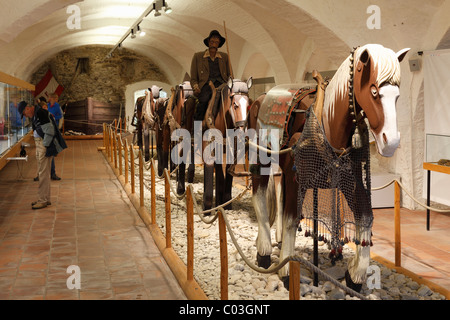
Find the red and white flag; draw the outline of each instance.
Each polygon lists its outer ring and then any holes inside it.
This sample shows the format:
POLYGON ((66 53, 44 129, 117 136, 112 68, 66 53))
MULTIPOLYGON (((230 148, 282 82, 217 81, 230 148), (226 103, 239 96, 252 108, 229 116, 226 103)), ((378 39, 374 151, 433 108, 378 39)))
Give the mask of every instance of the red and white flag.
POLYGON ((39 83, 35 86, 35 90, 34 95, 36 99, 37 99, 42 96, 46 98, 48 102, 48 100, 51 94, 56 93, 59 97, 65 88, 62 86, 57 82, 50 69, 49 69, 46 74, 39 83))

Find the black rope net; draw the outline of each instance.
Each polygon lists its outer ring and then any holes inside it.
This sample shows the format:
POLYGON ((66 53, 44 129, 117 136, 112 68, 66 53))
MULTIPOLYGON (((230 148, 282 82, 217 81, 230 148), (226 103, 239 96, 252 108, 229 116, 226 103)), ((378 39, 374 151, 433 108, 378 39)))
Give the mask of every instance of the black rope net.
POLYGON ((371 204, 370 167, 370 155, 368 131, 365 121, 361 121, 359 125, 363 146, 358 149, 336 150, 330 145, 318 120, 311 107, 307 111, 305 126, 301 137, 294 148, 294 161, 297 181, 299 185, 298 198, 298 212, 300 219, 304 219, 305 236, 318 237, 318 240, 326 242, 331 250, 329 257, 333 258, 341 256, 343 246, 349 242, 364 246, 372 245, 371 239, 365 239, 361 230, 370 230, 373 220, 373 216, 371 204))

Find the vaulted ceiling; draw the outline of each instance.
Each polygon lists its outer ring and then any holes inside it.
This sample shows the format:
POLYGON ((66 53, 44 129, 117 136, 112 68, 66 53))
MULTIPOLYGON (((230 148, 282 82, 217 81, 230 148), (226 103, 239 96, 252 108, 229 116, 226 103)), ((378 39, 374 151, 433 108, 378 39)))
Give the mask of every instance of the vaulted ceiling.
MULTIPOLYGON (((235 77, 274 77, 277 83, 297 82, 304 78, 305 73, 314 69, 325 70, 336 69, 348 53, 351 47, 368 43, 380 43, 396 51, 409 46, 413 52, 443 48, 450 48, 450 0, 376 0, 220 0, 166 0, 173 12, 169 14, 162 12, 161 16, 155 17, 152 11, 139 25, 147 33, 145 37, 127 38, 123 41, 123 46, 151 58, 165 73, 173 84, 180 82, 189 70, 193 52, 204 50, 203 39, 215 28, 225 35, 224 22, 226 26, 228 42, 235 77), (380 29, 369 29, 367 23, 377 11, 370 11, 371 5, 377 5, 380 29)), ((29 80, 30 76, 40 65, 60 51, 84 45, 116 45, 122 37, 153 2, 148 0, 25 0, 19 1, 1 0, 0 39, 0 70, 24 80, 29 80), (80 29, 70 29, 67 24, 74 12, 67 10, 71 4, 80 9, 80 29)))

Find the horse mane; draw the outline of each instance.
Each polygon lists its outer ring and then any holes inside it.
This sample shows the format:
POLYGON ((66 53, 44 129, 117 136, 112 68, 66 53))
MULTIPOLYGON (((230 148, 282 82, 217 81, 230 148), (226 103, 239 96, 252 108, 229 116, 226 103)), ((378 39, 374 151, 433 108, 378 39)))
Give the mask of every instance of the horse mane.
MULTIPOLYGON (((360 60, 361 55, 367 48, 375 67, 378 71, 376 82, 380 86, 386 83, 399 86, 400 84, 400 65, 396 53, 390 49, 386 48, 381 45, 375 44, 367 44, 367 45, 357 48, 355 52, 355 56, 354 65, 356 66, 360 60)), ((324 107, 324 116, 328 117, 334 115, 334 103, 339 99, 343 99, 348 93, 348 89, 350 77, 350 59, 351 55, 349 55, 345 61, 341 65, 326 88, 324 107)))

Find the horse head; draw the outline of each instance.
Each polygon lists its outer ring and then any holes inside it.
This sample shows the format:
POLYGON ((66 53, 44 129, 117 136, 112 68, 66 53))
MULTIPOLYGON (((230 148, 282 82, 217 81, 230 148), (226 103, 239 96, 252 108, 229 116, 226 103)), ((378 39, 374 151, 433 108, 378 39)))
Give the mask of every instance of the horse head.
POLYGON ((233 122, 234 128, 242 128, 246 125, 247 112, 249 105, 249 97, 248 92, 252 85, 252 76, 245 82, 241 80, 237 79, 233 79, 230 77, 227 84, 228 88, 229 106, 230 114, 233 122))
POLYGON ((367 45, 360 48, 355 51, 353 73, 354 71, 353 85, 355 104, 363 110, 368 120, 372 132, 375 138, 378 151, 382 156, 391 157, 397 148, 400 142, 400 134, 397 127, 396 104, 400 94, 399 88, 400 82, 400 63, 410 49, 403 49, 397 53, 380 45, 367 45))

